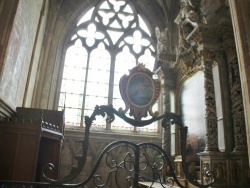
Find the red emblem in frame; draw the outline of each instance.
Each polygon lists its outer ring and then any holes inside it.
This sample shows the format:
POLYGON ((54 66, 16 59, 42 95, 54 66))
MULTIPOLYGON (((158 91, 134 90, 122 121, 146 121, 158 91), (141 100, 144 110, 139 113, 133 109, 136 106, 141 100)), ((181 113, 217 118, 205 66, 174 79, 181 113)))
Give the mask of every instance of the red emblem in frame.
POLYGON ((135 67, 129 71, 129 75, 123 75, 120 80, 119 86, 121 95, 124 102, 125 102, 126 108, 125 110, 124 110, 120 108, 119 111, 125 113, 130 109, 130 111, 129 115, 134 117, 137 120, 141 120, 142 117, 147 117, 147 111, 152 117, 158 116, 158 112, 152 112, 152 108, 154 104, 157 100, 160 94, 161 86, 160 81, 157 79, 153 79, 153 73, 142 64, 137 64, 139 65, 135 67))

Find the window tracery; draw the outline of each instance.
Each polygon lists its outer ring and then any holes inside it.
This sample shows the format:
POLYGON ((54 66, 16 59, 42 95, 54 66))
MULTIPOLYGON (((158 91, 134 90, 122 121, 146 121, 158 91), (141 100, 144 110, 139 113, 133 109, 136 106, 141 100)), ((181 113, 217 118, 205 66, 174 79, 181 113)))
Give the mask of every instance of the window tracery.
MULTIPOLYGON (((146 24, 129 1, 102 0, 97 7, 90 8, 80 19, 70 37, 69 46, 66 51, 58 110, 65 109, 65 120, 66 126, 77 126, 84 127, 84 116, 89 116, 93 112, 95 105, 104 105, 111 104, 117 108, 125 106, 119 92, 119 78, 138 63, 144 63, 146 67, 152 71, 154 67, 155 57, 155 48, 154 43, 151 38, 151 34, 146 24)), ((105 119, 101 118, 96 120, 94 128, 103 128, 117 130, 136 130, 132 126, 118 119, 113 122, 112 125, 106 124, 105 119)), ((137 128, 137 131, 150 132, 158 132, 158 126, 156 125, 150 125, 144 128, 137 128)))

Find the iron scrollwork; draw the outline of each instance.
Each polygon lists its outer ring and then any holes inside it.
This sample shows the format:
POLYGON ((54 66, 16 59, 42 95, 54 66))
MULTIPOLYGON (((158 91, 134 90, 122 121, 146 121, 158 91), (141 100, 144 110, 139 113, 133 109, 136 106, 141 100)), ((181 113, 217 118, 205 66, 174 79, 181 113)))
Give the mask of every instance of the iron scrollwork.
MULTIPOLYGON (((173 187, 174 184, 179 187, 184 188, 176 176, 169 157, 163 149, 157 145, 152 143, 143 143, 137 144, 127 141, 117 141, 110 144, 104 148, 97 161, 92 172, 90 174, 88 178, 82 182, 75 184, 69 184, 67 183, 76 178, 84 167, 86 163, 89 141, 90 128, 96 117, 100 115, 103 116, 107 115, 107 121, 110 122, 114 121, 115 115, 134 126, 145 126, 155 121, 162 120, 162 127, 169 126, 168 122, 170 121, 179 126, 181 135, 181 142, 182 164, 183 170, 186 177, 190 183, 198 187, 210 187, 214 181, 212 172, 210 172, 208 168, 205 173, 208 178, 212 179, 211 183, 206 185, 202 185, 188 173, 188 164, 186 161, 186 149, 187 127, 183 126, 182 122, 179 116, 173 113, 167 112, 161 116, 153 117, 148 120, 137 120, 127 117, 123 112, 115 110, 112 105, 108 106, 105 105, 101 106, 96 106, 94 111, 90 117, 86 116, 85 121, 86 127, 84 140, 82 141, 82 147, 83 149, 82 154, 75 157, 78 162, 77 167, 72 168, 71 172, 63 178, 57 180, 47 177, 44 172, 43 175, 47 182, 27 182, 5 181, 0 181, 1 187, 8 187, 14 184, 24 187, 33 187, 37 186, 44 187, 88 187, 87 184, 91 182, 93 183, 95 187, 106 187, 112 176, 117 187, 124 187, 124 185, 120 185, 120 181, 119 178, 121 173, 127 173, 127 183, 128 187, 139 187, 139 181, 147 181, 152 183, 149 187, 152 187, 156 182, 164 187, 173 187), (107 165, 110 169, 109 173, 106 174, 106 179, 97 173, 101 162, 101 161, 105 159, 107 165), (168 165, 171 173, 171 177, 168 177, 164 183, 162 176, 162 172, 165 165, 168 165), (122 147, 127 148, 124 157, 115 158, 115 153, 122 147)), ((53 164, 49 164, 43 168, 49 168, 53 170, 53 164)))
POLYGON ((47 182, 26 182, 0 181, 0 187, 7 187, 14 184, 21 187, 33 187, 37 186, 42 187, 88 187, 90 183, 93 187, 107 187, 110 181, 117 187, 130 187, 139 188, 139 181, 144 181, 151 182, 149 187, 152 187, 155 183, 159 184, 163 187, 172 187, 176 185, 181 188, 185 188, 179 181, 176 175, 170 159, 164 150, 156 144, 150 143, 143 143, 137 144, 127 141, 117 141, 110 144, 102 151, 90 175, 82 182, 75 184, 68 183, 75 179, 83 169, 86 164, 89 145, 89 141, 90 129, 97 116, 107 117, 106 120, 109 123, 113 122, 116 116, 122 119, 126 122, 135 127, 143 127, 161 119, 162 127, 166 128, 172 124, 178 125, 180 130, 180 140, 182 160, 182 169, 185 176, 189 182, 197 187, 201 187, 205 188, 211 186, 214 181, 214 175, 207 169, 203 171, 207 179, 210 179, 212 183, 201 185, 188 171, 189 164, 186 158, 187 127, 183 125, 180 117, 174 113, 166 112, 162 115, 158 115, 158 112, 152 112, 152 107, 158 98, 161 87, 159 80, 153 78, 153 73, 140 64, 139 65, 130 70, 130 75, 124 75, 120 80, 120 89, 121 95, 126 105, 125 111, 124 109, 115 110, 112 105, 106 105, 96 106, 91 116, 85 116, 85 131, 84 139, 80 140, 82 147, 82 154, 74 157, 77 161, 77 166, 72 168, 69 174, 59 179, 52 179, 47 176, 48 169, 53 171, 54 167, 52 163, 44 166, 42 174, 44 178, 47 182), (98 172, 98 168, 103 164, 103 159, 110 170, 104 174, 98 172), (167 178, 163 177, 163 171, 167 165, 169 172, 167 178), (151 115, 151 119, 141 120, 142 117, 146 117, 148 112, 151 115), (130 108, 130 116, 134 116, 134 118, 127 117, 126 113, 130 108), (119 179, 126 176, 126 181, 119 179))

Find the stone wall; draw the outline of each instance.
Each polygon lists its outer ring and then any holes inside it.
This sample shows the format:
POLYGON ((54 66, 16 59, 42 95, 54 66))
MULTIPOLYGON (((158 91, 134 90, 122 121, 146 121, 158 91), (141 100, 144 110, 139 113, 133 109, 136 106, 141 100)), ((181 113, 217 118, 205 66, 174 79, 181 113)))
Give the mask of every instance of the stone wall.
POLYGON ((29 69, 31 61, 38 28, 39 20, 41 11, 43 7, 43 1, 24 0, 20 0, 17 7, 16 12, 14 9, 11 14, 15 15, 13 25, 8 25, 12 27, 10 31, 9 40, 6 46, 2 47, 6 49, 1 69, 0 86, 0 99, 4 101, 8 106, 14 110, 18 106, 22 106, 25 93, 25 89, 29 73, 29 69))

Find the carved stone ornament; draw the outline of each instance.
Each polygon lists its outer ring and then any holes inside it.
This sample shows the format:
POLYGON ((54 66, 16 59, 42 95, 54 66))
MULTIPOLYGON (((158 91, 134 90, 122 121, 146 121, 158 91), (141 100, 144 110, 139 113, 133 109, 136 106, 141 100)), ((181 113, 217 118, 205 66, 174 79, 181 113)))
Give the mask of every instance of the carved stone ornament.
POLYGON ((157 27, 156 26, 155 31, 157 38, 157 53, 158 55, 163 54, 168 54, 170 52, 169 45, 170 43, 169 42, 170 38, 168 28, 167 28, 163 31, 159 31, 161 30, 157 27))
POLYGON ((119 111, 125 113, 130 109, 130 111, 129 115, 134 117, 137 120, 141 120, 142 117, 147 117, 147 113, 149 110, 150 115, 154 117, 158 116, 158 112, 153 113, 152 111, 152 107, 160 95, 161 85, 160 81, 157 79, 153 79, 152 77, 154 73, 153 73, 142 64, 138 64, 138 66, 137 66, 130 70, 130 71, 129 75, 124 75, 121 77, 119 85, 122 98, 124 101, 126 106, 126 110, 119 109, 119 111))

